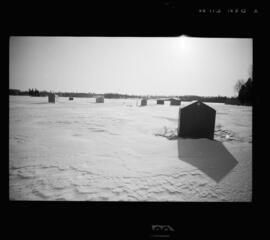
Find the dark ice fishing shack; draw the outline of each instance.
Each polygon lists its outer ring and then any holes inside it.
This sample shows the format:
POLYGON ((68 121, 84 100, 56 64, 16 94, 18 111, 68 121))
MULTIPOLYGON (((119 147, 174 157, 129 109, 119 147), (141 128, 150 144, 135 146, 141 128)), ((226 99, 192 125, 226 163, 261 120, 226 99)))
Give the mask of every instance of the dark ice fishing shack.
POLYGON ((146 106, 147 104, 147 99, 145 98, 144 97, 141 101, 141 106, 146 106))
POLYGON ((181 105, 181 101, 182 100, 173 98, 171 99, 170 100, 170 105, 181 105))
POLYGON ((96 99, 96 103, 104 103, 104 97, 102 96, 98 96, 96 99))
POLYGON ((203 138, 214 139, 215 121, 216 116, 216 112, 215 109, 214 109, 200 101, 195 101, 197 102, 192 103, 189 105, 182 107, 181 106, 179 110, 178 131, 178 136, 186 138, 203 138))
POLYGON ((55 103, 55 94, 53 93, 49 93, 48 98, 48 102, 51 103, 55 103))
POLYGON ((164 104, 164 100, 159 99, 158 101, 157 99, 157 104, 163 105, 164 104))

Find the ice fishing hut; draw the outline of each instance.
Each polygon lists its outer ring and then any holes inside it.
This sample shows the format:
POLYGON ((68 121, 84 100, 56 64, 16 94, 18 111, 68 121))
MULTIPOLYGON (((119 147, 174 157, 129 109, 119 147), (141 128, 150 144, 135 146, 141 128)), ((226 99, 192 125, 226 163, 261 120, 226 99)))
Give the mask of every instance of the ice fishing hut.
POLYGON ((181 100, 180 99, 176 99, 172 98, 171 100, 170 98, 170 105, 181 105, 181 100))
POLYGON ((186 106, 179 109, 178 132, 178 136, 188 138, 203 138, 214 139, 215 121, 216 116, 216 112, 215 109, 214 109, 200 101, 195 101, 197 102, 191 103, 192 104, 186 106))
POLYGON ((55 103, 55 94, 53 93, 49 93, 48 98, 48 102, 51 103, 55 103))
POLYGON ((69 97, 69 100, 73 100, 73 97, 69 97))
POLYGON ((146 106, 147 104, 147 99, 145 98, 141 100, 141 106, 146 106))
POLYGON ((104 103, 104 97, 102 96, 100 96, 96 98, 96 103, 104 103))
POLYGON ((164 100, 157 100, 157 104, 164 104, 164 100))

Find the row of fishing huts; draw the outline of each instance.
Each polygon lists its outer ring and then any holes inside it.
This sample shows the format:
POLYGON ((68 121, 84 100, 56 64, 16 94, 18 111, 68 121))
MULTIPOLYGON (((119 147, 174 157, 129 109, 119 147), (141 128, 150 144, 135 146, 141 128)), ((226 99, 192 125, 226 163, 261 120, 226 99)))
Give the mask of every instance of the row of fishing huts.
MULTIPOLYGON (((181 101, 180 99, 170 98, 172 99, 167 99, 163 100, 165 99, 160 99, 156 100, 158 105, 164 105, 165 100, 166 101, 170 101, 170 105, 181 105, 181 101)), ((147 104, 147 99, 145 98, 141 100, 141 104, 139 105, 143 106, 146 106, 147 104)))
MULTIPOLYGON (((178 132, 178 136, 186 138, 186 137, 197 138, 203 138, 214 139, 215 120, 216 116, 216 112, 214 109, 200 101, 196 101, 186 106, 179 108, 178 132)), ((170 101, 171 105, 181 105, 181 101, 178 99, 169 99, 165 100, 157 100, 157 104, 164 104, 164 101, 170 101)), ((48 99, 50 103, 55 103, 55 94, 49 94, 48 99)), ((104 103, 104 97, 97 97, 96 100, 97 103, 104 103)), ((147 106, 147 99, 141 99, 141 106, 147 106)), ((73 98, 69 98, 69 100, 73 100, 73 98)))
MULTIPOLYGON (((169 99, 165 99, 167 100, 161 99, 156 100, 158 105, 160 105, 164 104, 165 101, 170 101, 170 105, 181 105, 181 101, 180 99, 176 99, 173 98, 169 99)), ((48 102, 51 103, 55 103, 56 95, 52 93, 51 92, 48 96, 48 102)), ((96 103, 104 103, 104 97, 102 96, 100 96, 96 98, 96 103)), ((147 104, 147 100, 148 99, 144 98, 142 99, 141 100, 141 104, 139 105, 143 106, 146 106, 147 104)), ((73 100, 74 99, 73 97, 69 97, 69 100, 73 100)))

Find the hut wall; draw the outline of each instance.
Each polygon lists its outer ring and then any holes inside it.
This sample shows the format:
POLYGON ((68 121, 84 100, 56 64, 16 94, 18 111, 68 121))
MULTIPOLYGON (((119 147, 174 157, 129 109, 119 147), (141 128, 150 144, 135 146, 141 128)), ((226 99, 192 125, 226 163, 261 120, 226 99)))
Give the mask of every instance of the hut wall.
POLYGON ((192 104, 192 106, 183 108, 179 110, 178 134, 180 137, 197 138, 203 138, 214 139, 215 121, 216 113, 214 109, 209 108, 206 106, 197 106, 196 104, 192 104))
POLYGON ((48 97, 48 102, 51 103, 55 103, 55 94, 49 94, 48 97))
POLYGON ((157 100, 157 104, 164 104, 164 100, 157 100))
POLYGON ((142 99, 141 102, 141 106, 146 106, 147 104, 147 99, 142 99))
POLYGON ((104 103, 104 98, 103 97, 100 97, 96 98, 96 103, 104 103))

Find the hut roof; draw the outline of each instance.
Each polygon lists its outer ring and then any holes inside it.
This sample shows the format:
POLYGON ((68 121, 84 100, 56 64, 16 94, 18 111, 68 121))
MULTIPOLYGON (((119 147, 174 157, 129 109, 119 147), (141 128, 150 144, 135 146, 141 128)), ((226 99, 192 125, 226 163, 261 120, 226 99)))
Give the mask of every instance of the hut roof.
POLYGON ((198 106, 209 109, 211 111, 217 112, 216 111, 216 110, 202 102, 198 100, 198 101, 193 102, 188 105, 181 107, 181 111, 184 111, 189 109, 195 106, 198 106))

